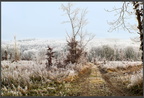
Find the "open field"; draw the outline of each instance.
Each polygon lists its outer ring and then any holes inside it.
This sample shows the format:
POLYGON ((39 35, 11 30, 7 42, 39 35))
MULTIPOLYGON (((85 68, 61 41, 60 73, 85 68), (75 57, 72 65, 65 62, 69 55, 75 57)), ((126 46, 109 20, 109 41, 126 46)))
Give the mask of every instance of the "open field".
POLYGON ((60 68, 55 67, 57 66, 52 66, 50 70, 45 69, 45 64, 36 64, 36 62, 30 61, 20 61, 12 63, 8 61, 3 61, 1 62, 2 66, 2 96, 132 96, 136 95, 141 96, 142 94, 142 90, 141 85, 142 87, 143 68, 141 64, 143 63, 139 62, 108 62, 104 65, 103 62, 99 62, 95 65, 92 63, 86 63, 82 65, 72 65, 74 64, 69 65, 66 69, 60 68), (115 67, 111 67, 110 64, 121 65, 123 66, 119 66, 115 67), (134 88, 132 87, 137 86, 134 88))
POLYGON ((2 60, 1 64, 2 80, 2 96, 136 96, 142 96, 143 74, 143 69, 142 62, 140 59, 141 55, 141 51, 139 50, 139 46, 138 42, 134 42, 131 40, 109 39, 97 39, 90 42, 87 46, 85 51, 87 51, 87 57, 82 59, 81 58, 81 63, 73 64, 70 63, 65 66, 62 66, 68 52, 65 40, 39 40, 31 39, 29 40, 21 40, 17 41, 17 50, 19 54, 19 61, 14 61, 14 57, 15 53, 14 48, 14 42, 10 42, 8 41, 2 42, 2 56, 6 56, 4 50, 6 50, 8 54, 14 55, 6 60, 2 60), (55 53, 54 57, 52 61, 53 65, 47 68, 46 67, 46 53, 47 45, 53 47, 55 53))

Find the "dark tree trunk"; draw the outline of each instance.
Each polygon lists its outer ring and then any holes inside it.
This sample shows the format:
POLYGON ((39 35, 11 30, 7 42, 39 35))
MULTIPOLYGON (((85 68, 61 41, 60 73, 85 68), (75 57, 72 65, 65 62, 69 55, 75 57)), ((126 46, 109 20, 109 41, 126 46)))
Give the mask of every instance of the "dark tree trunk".
POLYGON ((143 15, 143 2, 141 2, 135 1, 134 3, 133 1, 133 5, 136 12, 135 12, 138 23, 137 29, 138 27, 139 31, 140 37, 141 45, 140 43, 140 48, 142 51, 142 57, 141 58, 143 62, 143 22, 144 24, 143 15), (142 5, 141 9, 140 6, 140 5, 142 5))

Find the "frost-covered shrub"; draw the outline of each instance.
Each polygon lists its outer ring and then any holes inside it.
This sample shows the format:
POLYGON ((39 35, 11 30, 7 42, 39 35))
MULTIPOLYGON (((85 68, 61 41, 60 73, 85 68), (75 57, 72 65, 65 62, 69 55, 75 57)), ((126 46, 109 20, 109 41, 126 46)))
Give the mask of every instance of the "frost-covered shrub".
MULTIPOLYGON (((14 60, 14 58, 15 52, 13 47, 11 46, 7 47, 9 46, 5 47, 7 46, 2 46, 1 49, 1 57, 4 57, 5 55, 5 50, 7 52, 8 56, 7 60, 8 59, 9 60, 14 60)), ((19 54, 20 52, 19 47, 17 50, 19 54)))
POLYGON ((135 60, 136 58, 136 53, 133 48, 133 47, 130 46, 126 48, 125 51, 125 58, 129 60, 135 60))
POLYGON ((25 60, 34 60, 36 58, 36 54, 37 50, 33 49, 29 50, 27 50, 22 53, 22 58, 20 59, 25 60))
POLYGON ((90 51, 88 56, 88 60, 91 61, 93 57, 94 58, 100 58, 101 60, 104 59, 109 60, 113 60, 114 56, 114 49, 113 49, 109 46, 107 45, 105 45, 101 47, 92 47, 90 51))
POLYGON ((143 83, 143 69, 142 69, 136 74, 131 76, 130 82, 132 82, 127 86, 129 87, 140 84, 142 81, 143 83))
POLYGON ((88 57, 88 61, 92 61, 92 58, 99 58, 97 57, 103 58, 101 57, 102 55, 102 47, 92 47, 90 50, 88 57))
POLYGON ((65 61, 63 61, 67 64, 71 63, 75 64, 73 63, 78 63, 78 62, 82 56, 83 52, 84 52, 82 48, 79 46, 79 42, 74 38, 76 37, 72 38, 69 38, 71 39, 67 41, 67 44, 69 48, 68 47, 69 54, 68 52, 67 57, 65 61))
POLYGON ((54 56, 56 58, 58 58, 60 56, 60 52, 59 51, 55 51, 54 56))
POLYGON ((108 60, 116 61, 129 60, 133 60, 137 61, 138 60, 142 60, 140 59, 142 54, 143 53, 139 50, 137 49, 139 48, 134 48, 129 46, 122 48, 124 47, 119 47, 113 48, 107 45, 102 45, 104 46, 93 47, 89 50, 88 55, 88 61, 91 61, 96 58, 96 59, 101 60, 105 59, 108 60))
POLYGON ((38 50, 36 54, 36 60, 38 63, 42 63, 42 60, 45 60, 46 56, 46 48, 42 48, 38 50))
POLYGON ((104 45, 102 48, 102 57, 104 57, 108 60, 113 60, 114 54, 114 49, 113 49, 109 46, 108 45, 104 45))
POLYGON ((130 83, 127 87, 130 92, 137 95, 142 95, 143 93, 143 69, 139 71, 140 72, 135 75, 132 75, 130 81, 130 83))
POLYGON ((143 52, 139 50, 139 51, 136 52, 136 60, 141 60, 142 53, 143 52))

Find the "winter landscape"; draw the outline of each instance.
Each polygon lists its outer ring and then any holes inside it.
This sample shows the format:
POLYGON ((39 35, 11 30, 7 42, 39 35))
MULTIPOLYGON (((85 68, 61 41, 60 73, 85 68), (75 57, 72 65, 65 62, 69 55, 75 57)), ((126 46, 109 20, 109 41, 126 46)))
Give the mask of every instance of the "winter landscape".
MULTIPOLYGON (((88 21, 84 18, 88 11, 86 9, 82 11, 78 9, 72 10, 73 4, 69 3, 60 5, 64 13, 65 11, 68 18, 71 29, 70 33, 65 32, 66 36, 67 37, 59 39, 55 38, 54 39, 44 38, 36 38, 29 36, 29 38, 19 38, 16 36, 11 36, 11 41, 10 39, 6 40, 2 39, 1 42, 1 95, 4 96, 143 96, 143 73, 142 50, 141 33, 136 34, 141 37, 135 38, 128 38, 102 37, 100 38, 95 35, 87 33, 88 32, 83 29, 86 25, 88 21), (82 13, 79 15, 80 11, 82 13)), ((1 35, 4 35, 4 30, 1 35)), ((113 33, 110 34, 113 36, 113 33)), ((140 2, 136 2, 140 4, 140 2)))

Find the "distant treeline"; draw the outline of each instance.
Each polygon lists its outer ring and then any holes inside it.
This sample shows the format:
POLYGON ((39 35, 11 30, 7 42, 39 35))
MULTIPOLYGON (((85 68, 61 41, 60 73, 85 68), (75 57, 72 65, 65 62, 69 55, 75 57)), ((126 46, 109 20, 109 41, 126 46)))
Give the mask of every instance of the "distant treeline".
MULTIPOLYGON (((128 46, 124 48, 113 48, 108 45, 101 45, 103 46, 95 47, 91 47, 89 51, 87 51, 87 59, 90 63, 91 62, 94 60, 104 60, 115 61, 128 60, 132 60, 136 61, 140 60, 142 54, 140 50, 135 48, 131 46, 128 46)), ((20 60, 44 60, 46 55, 46 48, 41 46, 43 48, 38 48, 38 45, 36 49, 33 47, 29 46, 29 48, 28 49, 28 45, 25 45, 23 46, 18 47, 17 51, 18 51, 19 56, 20 60)), ((13 48, 11 47, 1 47, 1 56, 2 60, 6 59, 9 60, 13 60, 14 58, 15 53, 13 48)), ((65 58, 65 56, 68 52, 68 50, 66 46, 61 47, 57 46, 59 47, 56 49, 54 49, 55 53, 54 55, 56 59, 61 58, 65 58)))

